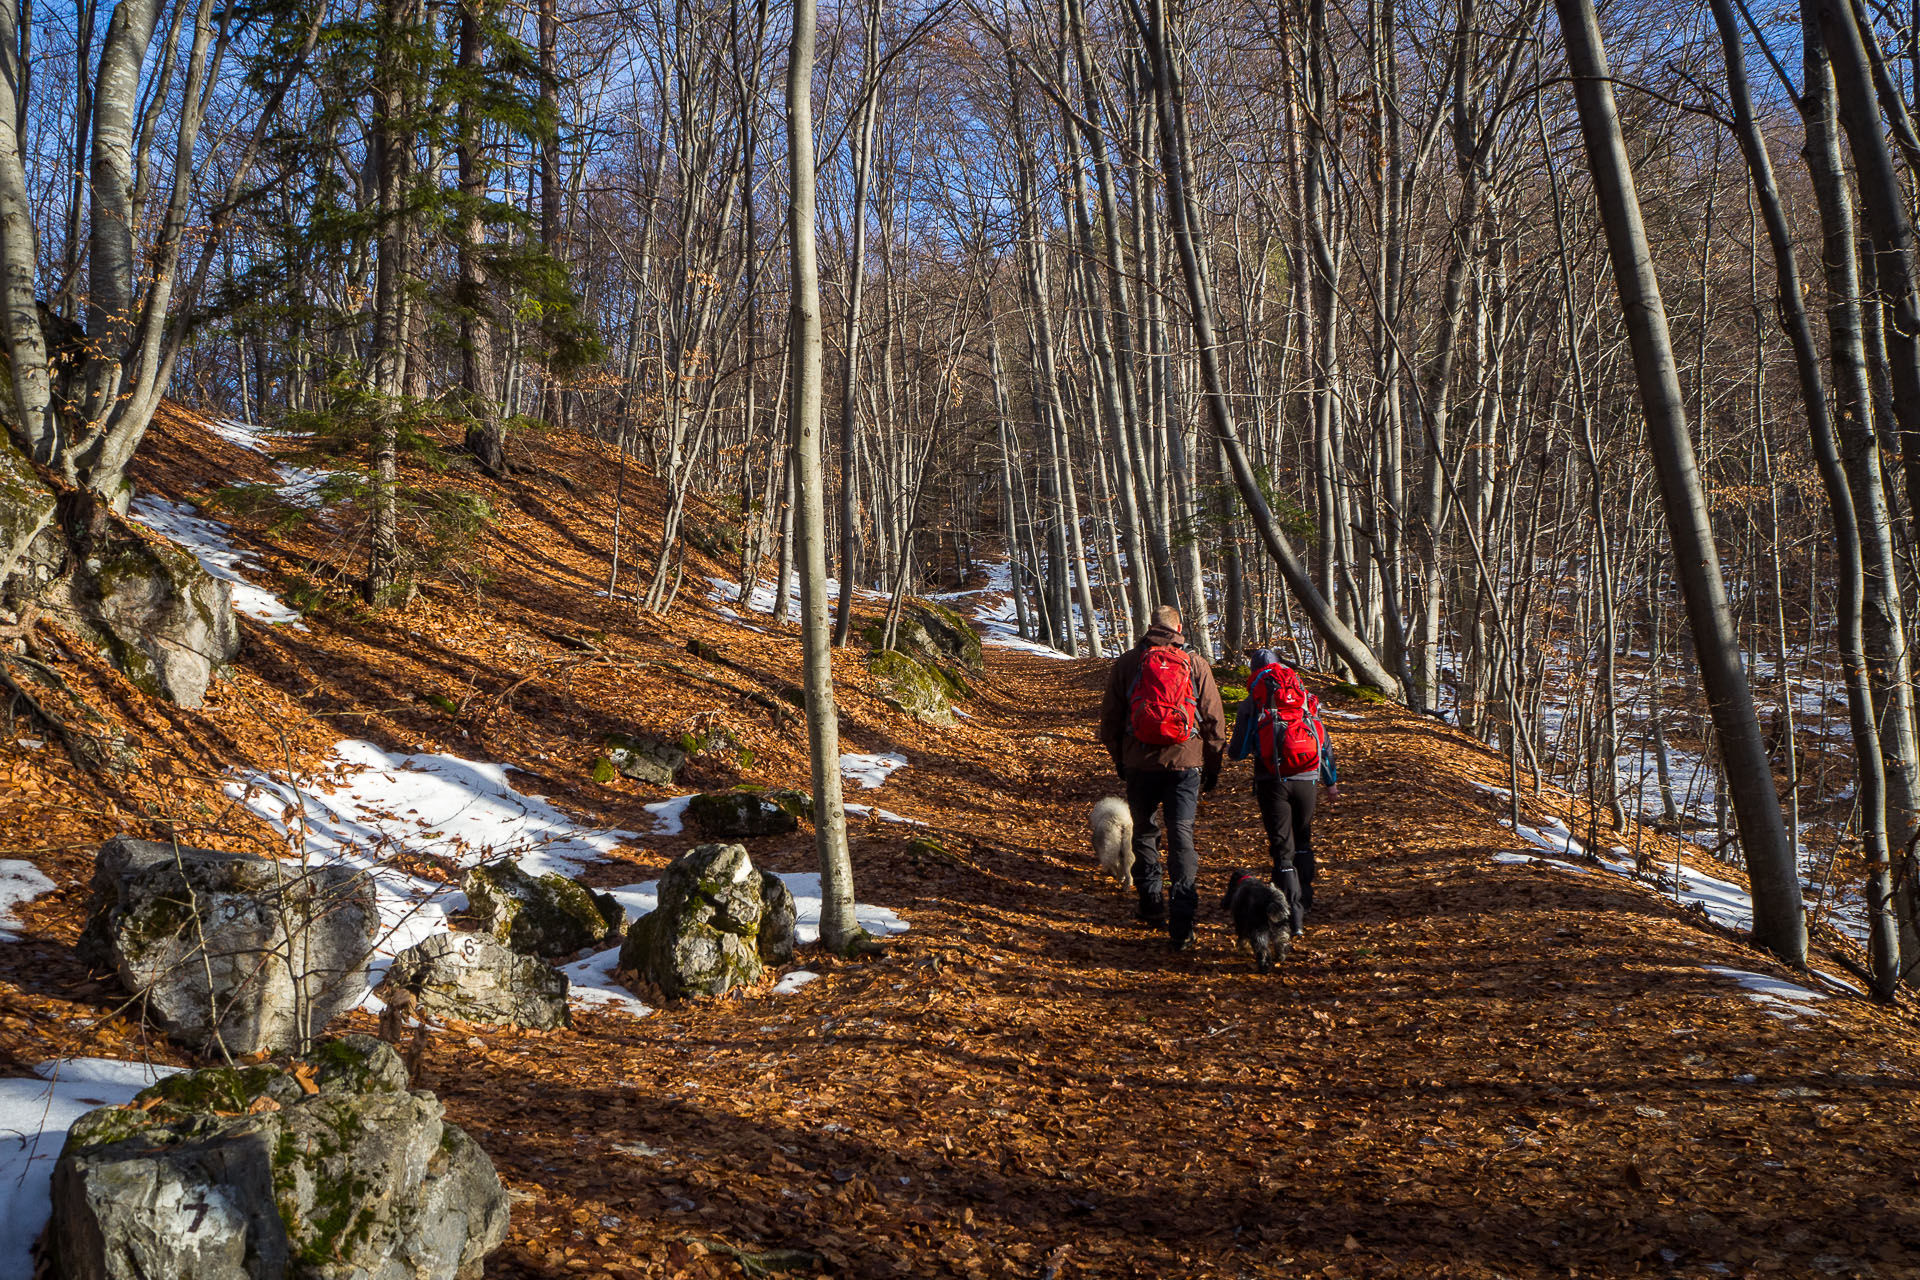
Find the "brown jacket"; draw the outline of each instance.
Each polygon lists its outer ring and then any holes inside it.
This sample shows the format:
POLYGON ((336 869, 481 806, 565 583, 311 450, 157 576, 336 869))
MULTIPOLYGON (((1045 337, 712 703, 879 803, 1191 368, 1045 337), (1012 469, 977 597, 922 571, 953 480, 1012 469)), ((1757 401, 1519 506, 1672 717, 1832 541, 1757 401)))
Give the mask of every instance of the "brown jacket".
POLYGON ((1119 771, 1166 771, 1196 768, 1217 773, 1228 740, 1224 707, 1209 665, 1197 654, 1186 650, 1193 681, 1199 720, 1197 735, 1183 743, 1157 747, 1137 741, 1128 730, 1130 715, 1130 691, 1146 647, 1160 645, 1185 646, 1182 634, 1155 625, 1146 632, 1139 645, 1118 657, 1112 665, 1102 708, 1100 738, 1119 771))

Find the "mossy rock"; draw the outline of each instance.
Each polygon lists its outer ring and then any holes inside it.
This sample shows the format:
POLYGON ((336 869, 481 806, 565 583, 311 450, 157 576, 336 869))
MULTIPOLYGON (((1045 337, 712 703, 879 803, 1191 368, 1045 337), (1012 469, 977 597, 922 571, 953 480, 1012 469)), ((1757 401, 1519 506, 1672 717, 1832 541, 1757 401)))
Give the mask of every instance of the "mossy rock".
POLYGON ((984 650, 979 636, 967 619, 954 610, 938 603, 923 600, 912 602, 905 606, 903 617, 916 623, 927 636, 933 646, 949 663, 957 665, 970 672, 979 673, 985 670, 984 650))
POLYGON ((56 1274, 119 1280, 140 1276, 402 1276, 432 1280, 478 1275, 485 1256, 503 1240, 508 1226, 507 1195, 485 1154, 464 1132, 446 1123, 434 1095, 410 1089, 406 1068, 391 1046, 365 1035, 326 1042, 290 1064, 211 1068, 169 1077, 139 1094, 130 1105, 90 1111, 71 1127, 53 1174, 53 1214, 48 1236, 56 1274))
POLYGON ((547 958, 566 958, 619 932, 625 922, 625 911, 610 895, 594 891, 582 883, 553 872, 533 876, 509 858, 473 867, 465 881, 470 913, 480 930, 519 953, 547 958))
POLYGON ((486 934, 466 932, 438 933, 396 955, 389 970, 383 992, 398 987, 414 994, 420 1015, 488 1025, 501 1025, 546 1030, 570 1025, 568 977, 537 957, 515 951, 486 934))
POLYGON ((312 866, 229 851, 205 850, 122 837, 103 844, 96 857, 86 926, 74 950, 92 968, 112 971, 147 1016, 178 1043, 196 1048, 222 1047, 234 1056, 292 1050, 321 1032, 328 1020, 359 1003, 366 991, 367 963, 379 926, 375 887, 366 873, 342 866, 312 866))
POLYGON ((62 499, 61 522, 70 552, 66 574, 43 598, 48 614, 89 638, 141 691, 188 708, 199 707, 215 672, 231 663, 241 650, 241 632, 231 603, 231 585, 208 574, 190 552, 134 529, 103 500, 79 493, 62 499))
POLYGON ((702 844, 670 863, 659 883, 658 908, 632 925, 622 949, 618 967, 638 973, 670 999, 715 995, 759 980, 766 962, 763 947, 777 955, 783 949, 790 958, 793 932, 792 898, 783 884, 769 897, 768 876, 754 868, 743 845, 736 844, 702 844), (769 921, 770 907, 778 916, 769 921))
POLYGON ((1339 682, 1329 686, 1327 693, 1351 700, 1374 705, 1389 705, 1393 700, 1382 691, 1373 687, 1344 682, 1339 682))
POLYGON ((797 908, 793 894, 783 880, 773 873, 762 870, 758 872, 762 899, 762 917, 756 940, 757 954, 764 965, 777 966, 791 962, 795 952, 797 925, 797 908))
MULTIPOLYGON (((672 785, 690 754, 685 745, 649 735, 615 735, 608 736, 604 745, 605 754, 602 758, 614 772, 633 780, 659 786, 672 785)), ((599 763, 595 762, 595 781, 612 781, 600 776, 599 763)))
POLYGON ((869 657, 869 669, 880 682, 882 699, 890 706, 926 724, 947 727, 954 723, 952 708, 957 682, 937 667, 926 666, 899 650, 879 650, 869 657))
POLYGON ((811 820, 813 813, 812 799, 807 793, 790 789, 765 790, 743 786, 732 790, 699 794, 690 798, 686 814, 699 830, 710 836, 736 839, 786 834, 797 830, 801 819, 811 820))

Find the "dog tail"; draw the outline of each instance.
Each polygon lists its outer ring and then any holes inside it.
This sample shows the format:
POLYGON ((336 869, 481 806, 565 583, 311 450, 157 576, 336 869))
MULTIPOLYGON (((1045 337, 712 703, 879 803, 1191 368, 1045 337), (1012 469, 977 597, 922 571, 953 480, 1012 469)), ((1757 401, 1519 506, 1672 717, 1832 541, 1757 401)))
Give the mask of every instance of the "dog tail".
POLYGON ((1267 910, 1267 920, 1270 927, 1291 928, 1291 906, 1284 891, 1278 890, 1268 899, 1267 910))

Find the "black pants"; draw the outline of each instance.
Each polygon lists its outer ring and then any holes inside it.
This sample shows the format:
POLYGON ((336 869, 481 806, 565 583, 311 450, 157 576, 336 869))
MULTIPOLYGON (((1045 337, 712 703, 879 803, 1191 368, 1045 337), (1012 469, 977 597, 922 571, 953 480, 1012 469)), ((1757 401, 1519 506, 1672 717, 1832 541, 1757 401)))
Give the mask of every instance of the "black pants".
POLYGON ((1255 775, 1255 793, 1267 834, 1275 879, 1289 868, 1297 870, 1302 892, 1302 906, 1311 906, 1316 867, 1311 831, 1318 790, 1317 778, 1284 779, 1269 775, 1255 775))
POLYGON ((1197 913, 1197 857, 1192 836, 1201 785, 1201 769, 1168 771, 1130 771, 1126 780, 1126 796, 1134 826, 1133 848, 1135 882, 1143 896, 1164 896, 1172 919, 1191 921, 1197 913), (1166 869, 1164 881, 1159 846, 1164 828, 1166 869))

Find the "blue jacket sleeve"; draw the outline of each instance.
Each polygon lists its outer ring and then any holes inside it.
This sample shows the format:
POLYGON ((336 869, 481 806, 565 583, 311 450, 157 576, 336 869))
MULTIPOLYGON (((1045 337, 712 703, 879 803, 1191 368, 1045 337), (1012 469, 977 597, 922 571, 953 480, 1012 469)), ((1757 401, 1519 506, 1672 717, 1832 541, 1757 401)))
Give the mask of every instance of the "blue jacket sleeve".
POLYGON ((1326 735, 1323 727, 1321 741, 1321 760, 1319 781, 1321 785, 1331 787, 1339 785, 1334 753, 1329 736, 1326 735))
POLYGON ((1227 754, 1230 759, 1238 760, 1246 758, 1252 753, 1254 736, 1253 729, 1255 718, 1249 714, 1248 700, 1243 700, 1237 711, 1227 754))

